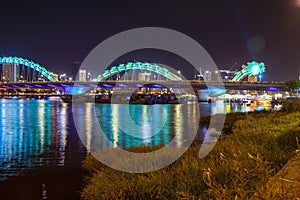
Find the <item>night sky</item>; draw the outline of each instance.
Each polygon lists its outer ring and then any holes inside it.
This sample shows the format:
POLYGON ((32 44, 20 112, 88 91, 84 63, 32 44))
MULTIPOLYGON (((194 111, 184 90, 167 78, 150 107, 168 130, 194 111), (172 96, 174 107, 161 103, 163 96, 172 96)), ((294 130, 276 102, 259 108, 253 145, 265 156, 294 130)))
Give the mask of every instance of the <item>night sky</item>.
MULTIPOLYGON (((283 81, 293 78, 298 78, 300 67, 300 0, 240 0, 232 1, 228 0, 186 1, 97 1, 93 3, 86 1, 67 3, 62 2, 56 3, 46 1, 30 2, 13 2, 1 3, 0 15, 1 19, 0 48, 1 55, 24 57, 37 62, 56 73, 63 71, 71 74, 73 61, 82 61, 92 49, 105 39, 122 31, 134 28, 153 26, 174 29, 191 37, 200 43, 208 52, 216 63, 219 69, 237 69, 243 64, 253 60, 266 62, 267 70, 263 80, 272 81, 283 81)), ((144 50, 131 53, 120 58, 116 63, 137 60, 161 63, 180 69, 187 78, 193 78, 194 74, 188 67, 187 61, 165 52, 144 50)))

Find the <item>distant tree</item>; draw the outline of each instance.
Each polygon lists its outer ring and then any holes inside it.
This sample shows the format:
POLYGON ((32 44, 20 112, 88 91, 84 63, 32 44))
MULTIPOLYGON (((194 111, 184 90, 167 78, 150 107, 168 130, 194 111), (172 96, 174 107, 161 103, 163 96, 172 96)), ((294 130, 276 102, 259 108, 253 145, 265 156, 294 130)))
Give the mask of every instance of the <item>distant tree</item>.
POLYGON ((298 89, 300 89, 300 81, 296 79, 293 79, 286 81, 284 85, 285 88, 289 90, 293 95, 294 93, 294 91, 298 89))

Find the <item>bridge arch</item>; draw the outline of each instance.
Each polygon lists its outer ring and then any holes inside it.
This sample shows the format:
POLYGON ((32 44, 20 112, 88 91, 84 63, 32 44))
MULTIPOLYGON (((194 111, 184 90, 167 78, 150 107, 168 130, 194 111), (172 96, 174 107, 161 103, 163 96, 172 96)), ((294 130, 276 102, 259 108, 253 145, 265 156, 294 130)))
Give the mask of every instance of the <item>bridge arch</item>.
POLYGON ((9 63, 17 63, 21 65, 24 65, 40 73, 49 80, 52 81, 58 81, 58 78, 54 76, 52 72, 49 71, 44 67, 39 64, 24 58, 20 57, 16 57, 8 56, 10 57, 2 56, 4 57, 0 57, 0 64, 9 63))
POLYGON ((144 70, 157 73, 171 80, 182 80, 181 77, 178 76, 170 71, 166 68, 160 66, 154 63, 142 62, 129 62, 126 64, 121 64, 117 66, 113 66, 113 67, 104 71, 104 73, 99 75, 97 79, 97 81, 102 81, 118 73, 129 70, 144 70))

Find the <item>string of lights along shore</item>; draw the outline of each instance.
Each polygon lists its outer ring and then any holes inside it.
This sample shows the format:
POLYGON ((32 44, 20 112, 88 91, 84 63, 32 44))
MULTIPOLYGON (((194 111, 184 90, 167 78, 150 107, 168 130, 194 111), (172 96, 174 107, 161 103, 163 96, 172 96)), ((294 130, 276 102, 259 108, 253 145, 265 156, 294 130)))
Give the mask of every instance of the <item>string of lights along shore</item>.
MULTIPOLYGON (((172 71, 155 63, 141 62, 137 61, 133 62, 122 63, 116 66, 110 66, 101 74, 92 74, 88 69, 81 68, 77 73, 71 74, 67 74, 63 72, 57 73, 52 72, 47 68, 35 62, 25 58, 10 56, 4 56, 0 58, 1 71, 0 72, 1 82, 6 83, 50 81, 77 81, 81 82, 113 80, 142 81, 146 81, 169 80, 178 81, 182 80, 182 75, 180 70, 176 71, 172 71)), ((194 80, 213 81, 230 81, 234 82, 245 81, 255 83, 263 81, 263 75, 266 71, 266 67, 264 62, 251 61, 244 64, 240 67, 240 70, 234 70, 222 69, 214 71, 203 71, 200 66, 194 73, 194 80)), ((80 63, 78 62, 74 62, 74 68, 79 69, 80 63)))

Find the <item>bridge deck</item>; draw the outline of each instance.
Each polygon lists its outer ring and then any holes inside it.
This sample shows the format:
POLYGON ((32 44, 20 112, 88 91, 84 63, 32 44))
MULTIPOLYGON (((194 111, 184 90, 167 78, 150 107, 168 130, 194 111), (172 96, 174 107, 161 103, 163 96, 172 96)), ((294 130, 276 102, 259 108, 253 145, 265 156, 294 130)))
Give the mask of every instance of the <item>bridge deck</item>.
POLYGON ((209 82, 189 80, 190 81, 155 81, 151 82, 135 81, 112 81, 90 82, 57 82, 59 81, 51 82, 33 82, 23 83, 19 82, 15 83, 0 83, 0 89, 20 89, 24 88, 35 89, 49 89, 70 87, 74 86, 78 87, 103 88, 112 88, 116 86, 121 87, 156 87, 165 86, 171 88, 187 88, 191 87, 195 90, 206 89, 211 87, 224 88, 230 90, 257 90, 280 91, 285 91, 284 84, 282 83, 259 83, 237 82, 209 82))

